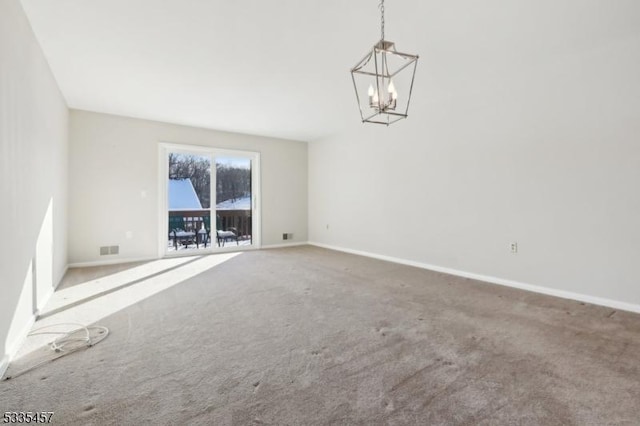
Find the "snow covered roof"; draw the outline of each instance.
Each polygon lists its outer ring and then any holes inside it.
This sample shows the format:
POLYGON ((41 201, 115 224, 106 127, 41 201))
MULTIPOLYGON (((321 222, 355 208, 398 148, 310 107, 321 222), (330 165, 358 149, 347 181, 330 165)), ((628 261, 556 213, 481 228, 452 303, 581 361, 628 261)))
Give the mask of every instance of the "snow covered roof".
POLYGON ((169 179, 169 210, 175 211, 176 210, 195 210, 202 209, 200 201, 196 193, 191 181, 188 177, 187 179, 169 179))
POLYGON ((217 204, 216 207, 217 210, 251 210, 251 197, 241 197, 243 198, 233 199, 227 200, 217 204))

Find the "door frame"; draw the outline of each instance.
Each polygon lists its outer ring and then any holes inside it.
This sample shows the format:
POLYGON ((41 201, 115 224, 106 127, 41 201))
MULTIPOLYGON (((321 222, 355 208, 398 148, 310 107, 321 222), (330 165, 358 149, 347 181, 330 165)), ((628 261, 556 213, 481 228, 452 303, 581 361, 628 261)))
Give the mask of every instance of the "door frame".
POLYGON ((185 144, 170 142, 160 142, 158 152, 158 257, 192 256, 206 254, 261 249, 261 187, 260 156, 259 152, 239 150, 210 146, 185 144), (216 196, 216 184, 215 161, 216 157, 244 157, 251 160, 251 182, 252 238, 250 246, 237 246, 227 245, 223 247, 218 247, 213 243, 215 239, 211 237, 212 243, 208 248, 189 251, 169 253, 167 236, 168 222, 168 154, 175 151, 179 151, 201 155, 210 157, 211 163, 211 201, 210 208, 212 212, 211 223, 214 224, 215 207, 217 203, 216 196))

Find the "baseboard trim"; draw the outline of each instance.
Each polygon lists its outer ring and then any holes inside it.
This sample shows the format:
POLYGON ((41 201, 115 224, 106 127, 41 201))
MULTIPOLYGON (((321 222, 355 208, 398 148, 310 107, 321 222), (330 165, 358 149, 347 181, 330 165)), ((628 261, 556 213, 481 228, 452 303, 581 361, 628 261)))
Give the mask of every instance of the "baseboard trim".
POLYGON ((57 288, 63 280, 63 279, 69 268, 69 265, 66 265, 60 278, 56 284, 46 295, 43 302, 37 307, 37 311, 32 314, 30 318, 23 327, 16 340, 7 345, 5 354, 0 363, 0 380, 2 380, 11 362, 24 343, 38 318, 40 312, 47 304, 57 288))
POLYGON ((308 245, 308 242, 297 242, 280 244, 266 245, 262 245, 261 247, 243 246, 239 249, 234 246, 229 246, 227 250, 223 250, 215 252, 211 252, 201 253, 195 252, 179 253, 159 258, 155 257, 123 258, 95 261, 71 263, 67 266, 67 269, 76 268, 103 266, 140 262, 145 262, 152 261, 164 258, 171 258, 185 256, 197 256, 215 254, 263 249, 267 249, 291 247, 308 245))
POLYGON ((78 268, 99 266, 103 266, 121 264, 158 260, 158 257, 153 256, 153 257, 127 258, 121 258, 105 260, 96 261, 82 262, 72 263, 68 265, 68 268, 78 268))
POLYGON ((0 362, 0 381, 3 379, 9 365, 10 359, 9 355, 5 355, 0 362))
POLYGON ((524 290, 533 292, 586 303, 608 307, 629 312, 640 313, 640 305, 628 303, 610 299, 555 289, 486 275, 478 274, 440 266, 389 256, 358 250, 349 249, 332 245, 314 242, 310 242, 307 244, 314 246, 347 253, 358 255, 429 270, 500 285, 524 290))
POLYGON ((70 265, 68 264, 66 265, 65 265, 64 269, 58 281, 54 287, 53 289, 54 293, 55 291, 62 282, 64 279, 64 278, 70 267, 70 265))
POLYGON ((34 312, 29 318, 21 330, 17 335, 16 339, 12 343, 7 344, 6 349, 6 355, 8 355, 10 361, 11 361, 22 345, 26 339, 36 320, 36 315, 34 312))
POLYGON ((10 363, 14 358, 17 353, 24 343, 36 320, 36 315, 34 312, 30 317, 25 324, 22 329, 18 334, 17 338, 12 342, 6 345, 6 352, 0 364, 0 379, 4 378, 5 373, 8 368, 10 363))
POLYGON ((281 248, 294 247, 306 245, 310 245, 309 244, 308 242, 293 242, 291 243, 273 244, 269 245, 265 245, 260 248, 265 249, 270 249, 281 248))
POLYGON ((35 315, 37 320, 38 313, 46 306, 50 299, 53 295, 55 291, 55 287, 51 287, 47 293, 46 295, 43 295, 43 299, 40 304, 38 304, 37 308, 36 306, 37 310, 34 314, 35 315))

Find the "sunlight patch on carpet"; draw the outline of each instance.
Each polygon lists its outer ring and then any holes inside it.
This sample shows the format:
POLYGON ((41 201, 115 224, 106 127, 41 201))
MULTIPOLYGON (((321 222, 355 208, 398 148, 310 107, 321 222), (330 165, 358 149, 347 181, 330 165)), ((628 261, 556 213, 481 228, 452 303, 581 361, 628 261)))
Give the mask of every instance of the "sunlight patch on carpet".
MULTIPOLYGON (((46 327, 56 324, 76 324, 91 325, 119 311, 135 304, 217 266, 243 253, 226 253, 206 256, 164 259, 152 262, 124 271, 61 290, 55 293, 43 313, 43 317, 34 323, 34 328, 46 327)), ((19 351, 14 360, 31 353, 48 344, 51 339, 46 336, 32 336, 27 339, 19 351)))

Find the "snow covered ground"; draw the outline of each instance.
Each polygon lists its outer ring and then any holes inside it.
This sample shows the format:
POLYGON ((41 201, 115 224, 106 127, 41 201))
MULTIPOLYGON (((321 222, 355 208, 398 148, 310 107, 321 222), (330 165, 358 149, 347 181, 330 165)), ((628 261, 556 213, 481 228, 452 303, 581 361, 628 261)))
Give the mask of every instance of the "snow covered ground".
POLYGON ((216 205, 217 210, 251 210, 251 197, 247 196, 242 198, 234 199, 227 200, 216 205))

